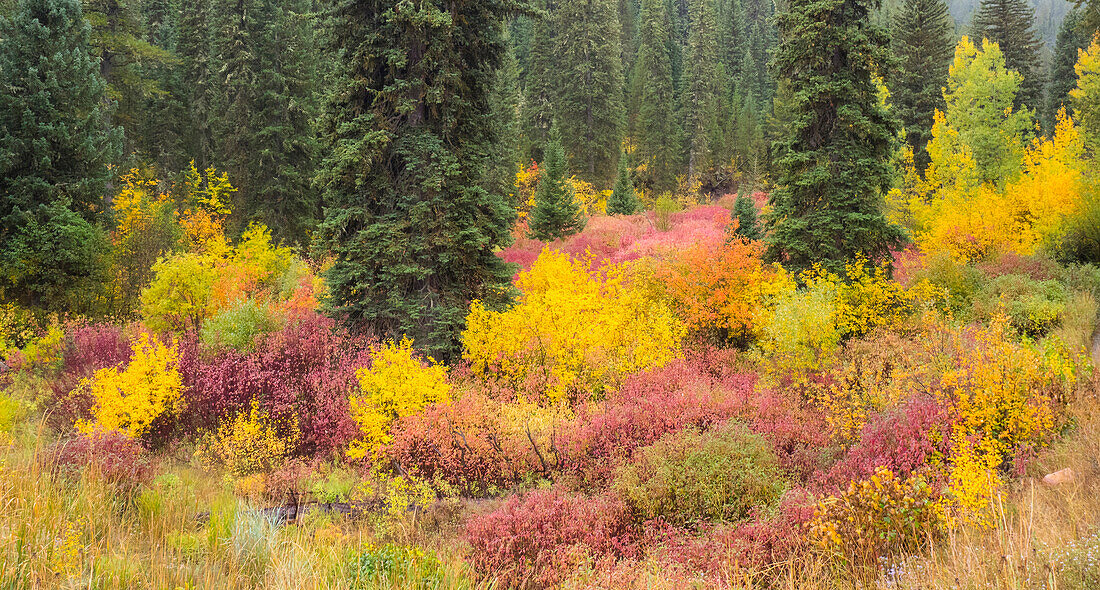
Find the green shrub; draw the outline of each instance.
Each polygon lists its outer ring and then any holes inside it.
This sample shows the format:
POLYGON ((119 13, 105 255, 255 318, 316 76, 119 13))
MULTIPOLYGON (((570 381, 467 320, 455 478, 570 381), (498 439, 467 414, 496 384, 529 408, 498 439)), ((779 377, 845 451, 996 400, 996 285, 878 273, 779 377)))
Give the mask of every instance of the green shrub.
POLYGON ((1008 316, 1012 326, 1023 335, 1035 338, 1043 336, 1059 325, 1064 314, 1069 295, 1061 284, 1052 280, 1038 281, 1022 275, 1004 275, 990 280, 974 299, 974 313, 977 318, 987 319, 1002 310, 1008 316))
POLYGON ((707 521, 734 521, 745 518, 751 508, 768 508, 777 502, 785 489, 785 482, 769 444, 763 437, 752 433, 741 423, 729 422, 706 432, 688 429, 666 435, 652 445, 637 450, 631 462, 618 470, 613 486, 630 507, 636 519, 642 521, 660 517, 673 524, 685 524, 707 521))
POLYGON ((940 303, 956 316, 969 312, 973 299, 982 287, 983 275, 979 270, 969 265, 957 262, 948 254, 930 255, 926 260, 923 268, 913 274, 913 284, 926 281, 940 297, 940 303))
POLYGON ((1065 222, 1064 232, 1061 239, 1052 249, 1055 256, 1065 262, 1094 263, 1100 263, 1100 191, 1095 186, 1084 192, 1082 206, 1069 218, 1065 222))
POLYGON ((203 343, 211 347, 229 347, 241 351, 249 351, 257 337, 278 330, 280 324, 267 308, 258 304, 252 298, 239 302, 203 323, 200 335, 203 343))
POLYGON ((655 202, 654 206, 654 210, 656 221, 656 226, 659 231, 668 231, 671 223, 671 215, 676 212, 680 211, 681 207, 679 203, 668 193, 664 193, 659 196, 655 202))

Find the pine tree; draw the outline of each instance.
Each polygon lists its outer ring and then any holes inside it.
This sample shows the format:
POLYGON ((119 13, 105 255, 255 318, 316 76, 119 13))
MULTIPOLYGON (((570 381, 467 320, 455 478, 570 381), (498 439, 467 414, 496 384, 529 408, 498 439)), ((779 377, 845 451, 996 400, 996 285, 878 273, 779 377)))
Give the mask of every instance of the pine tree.
POLYGON ((550 138, 544 149, 545 158, 541 165, 541 174, 535 196, 535 205, 531 212, 529 226, 534 238, 547 242, 574 234, 583 229, 583 219, 572 188, 568 181, 568 167, 562 144, 560 131, 558 125, 551 125, 550 138))
POLYGON ((639 163, 644 164, 646 185, 652 191, 657 194, 674 189, 680 164, 680 148, 681 128, 676 116, 672 65, 672 61, 668 46, 672 39, 665 0, 643 0, 642 28, 636 79, 637 87, 636 92, 637 116, 635 126, 637 147, 635 154, 639 163))
POLYGON ((610 183, 616 169, 616 161, 620 151, 624 116, 623 93, 624 83, 621 58, 620 29, 617 0, 570 0, 557 7, 555 45, 557 49, 555 67, 559 70, 555 113, 561 128, 562 140, 573 171, 581 178, 593 184, 605 186, 610 183))
POLYGON ((748 240, 758 240, 762 238, 762 233, 759 226, 758 217, 755 204, 752 198, 745 194, 739 194, 735 202, 733 212, 735 217, 738 222, 737 227, 733 233, 748 240))
POLYGON ((764 113, 770 112, 772 100, 776 90, 769 66, 774 51, 778 42, 778 37, 775 25, 774 3, 769 0, 743 0, 743 6, 745 22, 745 53, 742 69, 739 73, 739 88, 744 92, 751 95, 755 103, 757 112, 764 113))
POLYGON ((163 64, 171 60, 171 54, 142 38, 140 4, 139 0, 85 0, 84 12, 91 25, 90 43, 93 55, 100 58, 100 73, 107 83, 107 96, 117 104, 113 112, 114 122, 126 130, 127 152, 137 148, 136 136, 142 124, 143 108, 149 98, 162 91, 156 79, 148 74, 152 64, 163 64))
POLYGON ((903 241, 903 232, 882 214, 883 195, 891 183, 892 172, 890 164, 896 127, 881 101, 874 78, 888 61, 886 36, 867 21, 879 0, 795 0, 777 18, 782 40, 775 57, 776 77, 790 81, 792 92, 790 108, 794 116, 787 128, 787 137, 775 143, 777 187, 770 195, 768 257, 794 269, 804 269, 818 262, 835 271, 842 270, 844 262, 860 255, 879 261, 903 241))
POLYGON ((1081 24, 1081 11, 1074 10, 1067 14, 1059 31, 1053 53, 1047 92, 1047 102, 1043 119, 1045 128, 1049 130, 1054 128, 1058 111, 1064 106, 1069 107, 1069 93, 1076 86, 1077 78, 1074 67, 1077 62, 1079 51, 1088 47, 1092 37, 1085 34, 1081 24))
POLYGON ((493 1, 458 3, 428 0, 394 10, 389 0, 346 0, 336 4, 329 16, 330 52, 340 59, 340 74, 333 84, 321 123, 324 160, 316 181, 325 193, 326 217, 316 236, 319 253, 335 256, 334 264, 325 275, 330 292, 327 305, 331 313, 386 338, 407 335, 436 358, 452 358, 459 350, 459 337, 472 300, 482 300, 490 309, 506 302, 512 271, 494 252, 508 241, 515 214, 503 195, 485 190, 485 181, 492 131, 487 95, 505 50, 501 25, 509 10, 523 5, 493 1))
POLYGON ((542 150, 548 140, 550 127, 554 111, 554 100, 558 84, 558 70, 555 64, 555 49, 556 45, 554 19, 550 2, 545 2, 544 9, 548 12, 544 17, 536 19, 532 27, 530 47, 521 110, 521 121, 525 159, 539 161, 543 159, 542 150))
POLYGON ((721 75, 716 32, 717 28, 714 0, 690 0, 691 25, 688 44, 684 106, 687 116, 686 126, 688 149, 688 178, 695 178, 714 164, 711 134, 719 125, 719 114, 722 89, 720 84, 723 79, 721 75))
POLYGON ((496 140, 493 144, 493 151, 490 164, 488 186, 491 191, 507 195, 514 189, 517 166, 523 159, 519 146, 520 136, 518 111, 520 106, 518 62, 509 42, 501 65, 489 94, 489 102, 494 133, 496 140))
POLYGON ((178 51, 181 61, 179 68, 179 86, 169 90, 174 94, 183 97, 187 122, 182 131, 183 152, 201 170, 213 165, 213 134, 210 123, 215 116, 215 85, 212 43, 209 24, 211 9, 211 0, 180 0, 181 14, 179 26, 178 51))
POLYGON ((109 126, 110 115, 104 102, 105 84, 89 45, 90 29, 84 18, 79 0, 22 0, 11 17, 0 19, 0 140, 0 298, 35 307, 60 307, 78 286, 92 280, 99 267, 97 246, 105 243, 95 224, 104 207, 103 194, 111 174, 108 168, 120 155, 121 130, 109 126))
POLYGON ((894 23, 894 50, 899 59, 899 66, 889 85, 897 115, 906 133, 906 139, 914 151, 914 159, 918 170, 923 170, 929 164, 926 150, 935 109, 943 106, 942 92, 953 56, 953 26, 945 0, 906 0, 894 23))
POLYGON ((1035 11, 1026 0, 982 0, 971 24, 976 43, 985 38, 1000 45, 1005 58, 1007 67, 1020 73, 1023 77, 1022 85, 1015 104, 1019 107, 1025 105, 1036 111, 1044 106, 1043 99, 1044 83, 1041 70, 1040 51, 1042 44, 1034 28, 1035 20, 1035 11))
POLYGON ((612 193, 607 202, 607 211, 609 215, 634 215, 640 207, 631 179, 627 163, 627 155, 624 153, 620 155, 618 175, 612 193))

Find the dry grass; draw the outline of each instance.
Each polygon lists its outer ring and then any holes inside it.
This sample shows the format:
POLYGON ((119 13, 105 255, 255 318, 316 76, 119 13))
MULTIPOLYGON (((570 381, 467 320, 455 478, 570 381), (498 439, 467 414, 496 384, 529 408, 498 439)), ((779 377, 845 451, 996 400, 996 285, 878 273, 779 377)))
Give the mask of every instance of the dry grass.
POLYGON ((427 537, 416 538, 419 527, 413 522, 336 519, 322 515, 294 525, 278 526, 248 510, 219 479, 188 465, 172 465, 150 486, 133 491, 122 490, 86 468, 78 477, 52 473, 46 430, 17 430, 0 454, 0 590, 51 588, 114 589, 263 588, 267 589, 484 588, 488 585, 476 583, 454 548, 427 537), (435 552, 407 553, 379 550, 385 542, 401 539, 440 549, 435 552), (195 516, 209 510, 210 518, 203 523, 195 516))

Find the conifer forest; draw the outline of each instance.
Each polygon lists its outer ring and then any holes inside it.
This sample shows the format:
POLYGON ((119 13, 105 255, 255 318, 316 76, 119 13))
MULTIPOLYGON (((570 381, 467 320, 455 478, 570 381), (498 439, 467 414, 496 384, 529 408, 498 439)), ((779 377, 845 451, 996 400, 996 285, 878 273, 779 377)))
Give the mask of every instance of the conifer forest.
POLYGON ((0 0, 0 590, 539 590, 1100 590, 1100 0, 0 0))

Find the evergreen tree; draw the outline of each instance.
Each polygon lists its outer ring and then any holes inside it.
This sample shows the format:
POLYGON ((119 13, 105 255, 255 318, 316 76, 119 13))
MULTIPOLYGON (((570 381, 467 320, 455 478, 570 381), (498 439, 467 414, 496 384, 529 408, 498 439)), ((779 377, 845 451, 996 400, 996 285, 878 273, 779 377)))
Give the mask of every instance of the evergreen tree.
POLYGON ((607 211, 609 215, 634 215, 640 207, 631 179, 627 163, 627 157, 625 153, 620 155, 618 175, 612 193, 607 202, 607 211))
POLYGON ((79 0, 22 0, 12 16, 0 19, 0 222, 0 297, 34 307, 60 307, 77 287, 93 279, 98 268, 99 246, 105 243, 95 223, 103 208, 103 195, 110 176, 109 166, 120 154, 121 130, 111 128, 104 98, 105 84, 89 45, 90 31, 79 0))
POLYGON ((142 124, 143 108, 149 98, 162 91, 156 78, 149 75, 150 65, 167 63, 171 58, 171 54, 161 48, 146 41, 142 36, 140 2, 136 0, 85 0, 84 11, 91 26, 90 42, 93 54, 100 59, 100 74, 107 81, 106 95, 117 104, 113 112, 114 123, 127 130, 127 152, 138 148, 136 136, 142 124))
POLYGON ((672 40, 666 2, 662 0, 643 0, 642 28, 636 79, 637 83, 636 154, 637 161, 645 166, 645 179, 649 189, 657 194, 675 188, 676 177, 680 164, 680 126, 676 116, 672 64, 668 45, 672 40))
POLYGON ((154 81, 159 90, 145 98, 138 124, 131 135, 131 142, 140 159, 154 163, 158 169, 168 171, 182 170, 190 160, 184 144, 185 131, 189 125, 181 76, 180 60, 176 55, 178 51, 180 5, 178 0, 148 0, 142 4, 143 20, 142 32, 144 40, 172 58, 142 65, 143 73, 154 81))
POLYGON ((519 73, 518 64, 514 52, 509 44, 489 94, 489 103, 491 111, 491 119, 496 140, 493 145, 493 152, 490 164, 488 186, 491 191, 509 195, 514 189, 518 163, 523 159, 519 146, 520 137, 518 112, 520 105, 518 82, 519 73))
POLYGON ((1034 27, 1035 21, 1035 11, 1026 0, 982 0, 972 23, 973 33, 977 43, 984 37, 999 45, 1005 57, 1007 67, 1020 73, 1024 77, 1017 99, 1016 106, 1026 105, 1034 110, 1040 109, 1044 106, 1043 99, 1044 84, 1041 71, 1040 51, 1042 44, 1034 27))
POLYGON ((169 90, 175 95, 181 96, 185 105, 187 122, 182 131, 183 152, 192 160, 200 170, 213 165, 213 134, 210 124, 215 115, 215 79, 212 73, 215 69, 212 56, 212 44, 209 25, 212 0, 180 0, 181 10, 177 47, 180 58, 179 86, 169 90))
POLYGON ((574 234, 583 229, 582 216, 572 188, 568 181, 568 167, 562 144, 560 131, 557 125, 553 125, 550 131, 550 138, 544 149, 545 158, 541 165, 541 174, 535 196, 535 205, 530 214, 529 228, 536 239, 547 242, 574 234))
POLYGON ((408 336, 437 358, 452 358, 459 350, 459 338, 471 301, 476 299, 493 308, 506 302, 512 271, 494 252, 508 241, 515 213, 502 195, 484 188, 492 131, 487 95, 505 50, 501 25, 510 10, 524 5, 494 1, 455 3, 433 0, 404 5, 397 11, 389 0, 342 0, 330 11, 331 52, 340 59, 341 72, 330 95, 321 124, 325 158, 316 182, 324 191, 326 217, 318 232, 318 249, 336 259, 326 274, 330 295, 326 306, 337 316, 385 337, 408 336))
POLYGON ((213 19, 216 32, 212 60, 216 65, 213 82, 216 112, 210 123, 213 134, 215 163, 226 171, 236 187, 234 211, 241 221, 256 221, 267 225, 276 237, 291 241, 301 241, 318 216, 319 208, 310 184, 313 173, 315 147, 312 121, 315 117, 312 74, 316 69, 306 56, 314 52, 310 24, 300 16, 309 9, 302 1, 268 0, 241 0, 231 3, 217 3, 213 19))
POLYGON ((743 6, 745 22, 745 37, 744 41, 745 53, 742 68, 738 75, 738 85, 741 90, 752 97, 755 102, 757 112, 764 113, 770 112, 772 99, 775 93, 775 82, 772 78, 769 64, 778 41, 778 37, 775 25, 774 3, 769 0, 743 0, 743 6))
POLYGON ((570 0, 561 4, 556 11, 556 37, 557 57, 554 65, 558 71, 557 100, 555 111, 561 130, 562 141, 574 172, 586 181, 603 186, 609 184, 616 170, 616 161, 620 151, 624 116, 620 29, 617 0, 570 0))
POLYGON ((903 241, 903 232, 882 214, 883 196, 893 178, 890 164, 896 126, 881 102, 874 78, 888 61, 886 36, 867 21, 879 0, 795 0, 777 18, 782 40, 775 57, 776 76, 789 81, 793 92, 789 107, 793 114, 785 138, 775 143, 777 187, 770 195, 768 255, 793 269, 804 269, 818 262, 835 271, 843 270, 843 263, 860 255, 879 261, 903 241))
POLYGON ((894 50, 899 59, 899 67, 891 81, 892 101, 899 119, 906 133, 906 139, 913 148, 917 170, 924 170, 929 161, 926 149, 935 110, 943 105, 942 92, 953 56, 953 26, 945 0, 906 0, 894 22, 894 50))
POLYGON ((1053 129, 1058 111, 1064 106, 1069 107, 1069 93, 1076 86, 1077 78, 1074 67, 1078 59, 1079 50, 1087 48, 1092 38, 1085 34, 1081 25, 1081 12, 1074 10, 1067 14, 1059 31, 1053 53, 1047 92, 1047 102, 1043 119, 1045 129, 1053 129))
POLYGON ((542 150, 549 138, 549 131, 554 111, 554 100, 558 82, 558 70, 555 64, 555 31, 552 7, 549 2, 545 2, 544 7, 547 12, 540 18, 536 16, 532 29, 527 70, 525 74, 525 83, 521 111, 521 121, 525 159, 539 161, 543 159, 542 150))
POLYGON ((745 194, 739 194, 735 202, 733 212, 735 217, 738 222, 737 227, 733 233, 748 240, 758 240, 762 238, 762 233, 760 228, 755 204, 752 198, 745 194))
POLYGON ((684 107, 687 115, 686 125, 688 149, 688 178, 696 178, 699 173, 711 167, 714 163, 711 135, 719 126, 720 99, 722 95, 720 65, 716 32, 717 28, 714 0, 690 0, 691 25, 688 43, 684 107))

